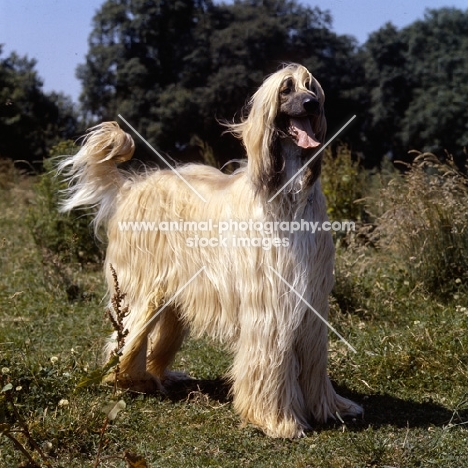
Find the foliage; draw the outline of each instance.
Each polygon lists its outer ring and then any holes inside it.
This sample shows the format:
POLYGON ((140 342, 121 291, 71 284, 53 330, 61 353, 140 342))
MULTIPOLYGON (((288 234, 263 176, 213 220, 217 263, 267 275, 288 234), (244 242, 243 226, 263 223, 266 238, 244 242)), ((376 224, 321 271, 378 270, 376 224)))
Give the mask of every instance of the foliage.
POLYGON ((369 115, 364 131, 367 144, 379 156, 389 152, 396 160, 407 159, 407 151, 413 149, 432 152, 443 157, 446 150, 460 160, 464 160, 463 148, 468 145, 468 130, 464 124, 468 118, 466 100, 468 89, 466 77, 468 73, 465 57, 468 53, 468 10, 464 11, 452 8, 427 11, 424 18, 399 31, 391 23, 372 34, 361 52, 364 62, 369 115))
POLYGON ((330 219, 339 221, 348 220, 360 220, 362 207, 356 202, 363 197, 365 192, 365 173, 360 169, 359 160, 354 160, 350 150, 345 146, 338 147, 336 155, 332 155, 330 151, 326 151, 322 166, 322 171, 321 178, 322 188, 327 200, 327 209, 330 219))
POLYGON ((351 38, 337 35, 330 31, 331 19, 327 13, 300 5, 295 1, 237 1, 231 4, 215 4, 208 0, 150 1, 138 0, 132 1, 106 1, 95 17, 86 63, 79 67, 78 75, 83 83, 82 103, 86 111, 100 120, 114 120, 119 113, 134 125, 143 136, 162 150, 177 153, 187 148, 195 135, 213 148, 221 163, 240 156, 242 151, 238 142, 229 136, 221 137, 223 129, 215 119, 230 120, 239 113, 249 95, 259 86, 266 74, 274 72, 283 61, 300 61, 311 68, 325 87, 330 104, 329 118, 331 123, 336 116, 341 124, 342 114, 357 104, 356 93, 349 92, 356 84, 348 78, 351 72, 357 80, 362 74, 362 69, 353 57, 356 44, 351 38), (337 107, 341 109, 339 115, 333 112, 337 107))
POLYGON ((35 199, 35 207, 31 209, 27 218, 27 222, 34 240, 42 255, 44 266, 51 280, 51 286, 64 285, 70 299, 76 299, 82 292, 74 277, 72 263, 77 263, 81 265, 89 263, 100 264, 102 257, 102 249, 95 239, 90 224, 89 211, 77 210, 67 215, 59 212, 58 207, 62 191, 66 186, 66 182, 56 172, 57 157, 69 154, 73 154, 79 149, 70 141, 66 141, 54 147, 51 152, 51 157, 44 161, 45 172, 39 176, 39 181, 34 185, 35 199))
MULTIPOLYGON (((238 159, 243 153, 240 143, 230 135, 224 135, 218 121, 238 119, 247 100, 268 74, 275 71, 283 61, 297 61, 307 66, 321 82, 326 94, 326 112, 331 135, 352 115, 358 116, 340 137, 367 168, 378 167, 384 156, 410 162, 409 150, 430 151, 442 158, 447 150, 461 168, 467 157, 463 150, 468 144, 466 96, 468 92, 466 57, 468 53, 468 10, 445 8, 426 11, 424 18, 402 29, 388 23, 373 33, 361 48, 353 37, 332 33, 332 19, 329 12, 307 6, 299 0, 238 0, 226 3, 209 0, 106 0, 95 15, 85 63, 79 66, 77 74, 82 83, 80 126, 95 120, 115 120, 120 113, 153 145, 181 160, 198 158, 198 151, 192 144, 198 138, 211 147, 219 166, 232 159, 238 159)), ((34 61, 12 54, 0 60, 0 131, 4 137, 0 142, 0 156, 31 162, 42 160, 53 145, 65 138, 74 138, 78 127, 76 106, 64 95, 42 92, 34 61)), ((155 158, 146 146, 138 142, 137 157, 146 160, 155 158)))
POLYGON ((446 300, 464 295, 467 289, 468 253, 468 235, 466 230, 468 211, 468 183, 466 173, 458 169, 450 158, 442 162, 430 153, 418 153, 413 164, 407 165, 405 173, 400 174, 392 170, 367 176, 367 196, 361 201, 367 221, 356 223, 356 230, 338 239, 338 254, 336 260, 336 281, 333 295, 342 311, 357 311, 364 316, 388 313, 384 310, 395 308, 398 293, 410 295, 428 294, 436 300, 446 300))
POLYGON ((421 283, 428 292, 440 294, 452 293, 468 285, 468 233, 466 227, 468 223, 468 176, 458 169, 449 157, 444 163, 431 154, 425 153, 418 155, 403 179, 396 179, 381 191, 381 198, 389 208, 378 220, 380 236, 380 248, 390 250, 401 260, 406 262, 413 286, 421 283))
POLYGON ((403 33, 408 42, 408 72, 414 82, 412 99, 405 114, 400 131, 402 141, 413 149, 435 152, 440 156, 444 156, 444 149, 460 157, 461 149, 468 145, 468 129, 458 124, 467 119, 467 106, 466 97, 468 93, 468 67, 465 58, 468 53, 468 10, 464 11, 446 8, 428 11, 424 21, 418 21, 408 27, 403 33))
MULTIPOLYGON (((57 93, 44 94, 41 89, 42 83, 35 70, 36 61, 21 57, 13 53, 5 58, 0 58, 0 133, 2 137, 0 141, 0 157, 26 161, 30 163, 35 163, 42 160, 47 154, 49 149, 63 139, 72 137, 76 131, 77 120, 75 111, 69 98, 57 93)), ((0 45, 0 57, 2 52, 0 45)))
POLYGON ((285 61, 298 61, 309 67, 321 82, 327 96, 326 109, 330 131, 338 129, 349 115, 357 114, 356 123, 341 136, 354 152, 360 154, 366 167, 377 166, 385 154, 397 160, 406 159, 409 149, 431 150, 440 155, 446 150, 463 160, 462 148, 467 145, 466 114, 466 61, 460 59, 468 54, 468 12, 449 8, 427 11, 425 18, 401 30, 389 23, 376 31, 359 50, 353 38, 331 33, 331 15, 316 8, 306 7, 295 1, 238 1, 228 4, 215 4, 210 1, 181 0, 176 2, 108 0, 96 15, 86 63, 80 67, 78 74, 83 84, 82 102, 87 112, 99 119, 113 119, 120 112, 153 144, 180 157, 195 135, 212 146, 221 163, 239 156, 241 149, 228 135, 220 139, 222 130, 215 120, 237 118, 246 99, 268 74, 285 61))
POLYGON ((35 185, 37 206, 31 212, 29 219, 32 233, 36 243, 41 249, 45 249, 58 256, 58 260, 65 263, 74 262, 85 263, 89 262, 96 263, 100 261, 102 256, 101 250, 94 240, 90 224, 90 217, 81 211, 76 211, 69 215, 61 214, 58 210, 61 194, 67 184, 56 172, 57 157, 76 153, 79 149, 70 141, 55 146, 51 152, 51 158, 44 161, 44 168, 46 172, 39 177, 39 182, 35 185))
POLYGON ((400 157, 406 150, 401 140, 395 140, 401 128, 402 117, 412 97, 412 77, 406 69, 406 53, 408 49, 406 38, 401 37, 401 33, 392 24, 388 24, 371 35, 361 51, 365 68, 366 78, 365 86, 368 91, 366 102, 368 113, 368 120, 364 140, 374 152, 379 155, 389 154, 394 157, 400 157))

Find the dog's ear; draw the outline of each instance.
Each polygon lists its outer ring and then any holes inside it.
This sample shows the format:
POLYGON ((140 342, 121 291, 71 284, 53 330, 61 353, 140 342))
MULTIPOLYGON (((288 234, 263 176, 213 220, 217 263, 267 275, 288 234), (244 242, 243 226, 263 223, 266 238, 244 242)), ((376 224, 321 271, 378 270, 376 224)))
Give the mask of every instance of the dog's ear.
MULTIPOLYGON (((305 178, 305 185, 310 186, 314 184, 316 180, 320 177, 321 171, 322 162, 324 154, 322 151, 321 154, 312 161, 308 168, 308 171, 305 178)), ((316 117, 313 122, 313 129, 318 141, 320 141, 322 145, 325 143, 327 128, 327 124, 323 107, 323 104, 320 110, 320 114, 316 117)))
POLYGON ((249 161, 249 177, 254 185, 257 192, 263 192, 275 189, 279 175, 285 162, 281 159, 281 152, 276 135, 275 119, 277 114, 278 99, 276 92, 274 95, 275 99, 269 99, 268 93, 258 93, 253 98, 252 105, 247 119, 248 125, 243 135, 243 140, 249 161))
POLYGON ((327 130, 327 124, 324 111, 322 107, 320 114, 319 116, 318 116, 314 125, 314 132, 318 140, 323 144, 325 143, 326 134, 327 130))
POLYGON ((313 85, 316 92, 317 99, 319 100, 320 106, 320 113, 314 123, 314 132, 318 140, 323 144, 325 141, 327 129, 327 124, 324 110, 325 96, 324 92, 319 82, 312 75, 313 85))
POLYGON ((281 158, 281 149, 276 147, 277 141, 276 135, 277 131, 275 122, 278 112, 279 103, 278 94, 282 78, 276 73, 267 78, 250 100, 248 108, 248 115, 238 124, 228 125, 229 131, 242 140, 247 153, 249 177, 253 184, 255 192, 274 191, 279 183, 279 173, 283 170, 284 162, 281 158))

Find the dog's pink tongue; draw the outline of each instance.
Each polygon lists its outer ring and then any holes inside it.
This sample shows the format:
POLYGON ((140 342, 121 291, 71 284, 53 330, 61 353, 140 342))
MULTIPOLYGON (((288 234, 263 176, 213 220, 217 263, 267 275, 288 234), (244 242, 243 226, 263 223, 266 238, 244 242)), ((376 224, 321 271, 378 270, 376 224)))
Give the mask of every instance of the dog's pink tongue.
POLYGON ((297 137, 297 145, 303 148, 314 148, 320 145, 320 142, 316 138, 311 125, 309 118, 291 118, 290 120, 291 128, 293 132, 297 137))

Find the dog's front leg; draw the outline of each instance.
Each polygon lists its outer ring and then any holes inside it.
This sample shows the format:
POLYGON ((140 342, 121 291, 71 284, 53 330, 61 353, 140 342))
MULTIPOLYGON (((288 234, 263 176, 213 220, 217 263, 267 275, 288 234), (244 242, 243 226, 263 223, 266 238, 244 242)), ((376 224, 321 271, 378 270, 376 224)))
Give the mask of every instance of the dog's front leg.
MULTIPOLYGON (((305 399, 307 419, 322 423, 330 419, 341 418, 347 416, 355 416, 362 413, 362 408, 352 401, 337 395, 328 376, 327 368, 328 360, 328 332, 327 327, 311 309, 304 317, 302 325, 298 329, 296 348, 300 364, 301 372, 299 379, 300 386, 305 399)), ((314 302, 319 305, 318 310, 322 311, 322 316, 326 321, 328 317, 328 305, 325 297, 321 302, 316 298, 314 302)))
POLYGON ((234 407, 244 421, 249 422, 260 428, 266 434, 272 437, 285 438, 294 438, 303 436, 305 430, 309 428, 308 424, 304 416, 304 399, 298 382, 299 370, 296 354, 290 345, 294 331, 285 329, 278 330, 278 324, 274 313, 263 311, 259 311, 260 321, 255 323, 254 314, 245 318, 236 349, 231 375, 233 386, 234 407))

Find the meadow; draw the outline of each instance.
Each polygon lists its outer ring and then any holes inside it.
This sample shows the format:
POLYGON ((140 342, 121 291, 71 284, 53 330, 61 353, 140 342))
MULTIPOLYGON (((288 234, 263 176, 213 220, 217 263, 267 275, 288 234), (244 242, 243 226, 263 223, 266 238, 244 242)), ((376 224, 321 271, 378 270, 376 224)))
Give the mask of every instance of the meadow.
POLYGON ((379 171, 363 171, 343 147, 334 158, 327 154, 322 177, 331 219, 356 219, 356 232, 334 235, 337 248, 336 285, 331 300, 330 322, 356 350, 355 354, 330 331, 329 373, 339 392, 364 406, 364 418, 319 424, 300 440, 270 439, 250 425, 243 425, 231 407, 228 383, 223 378, 232 361, 220 346, 207 340, 187 340, 173 367, 191 374, 197 380, 176 388, 168 396, 135 394, 99 384, 100 349, 112 326, 105 314, 103 275, 101 269, 102 247, 94 242, 84 213, 64 218, 55 211, 60 182, 47 175, 25 176, 4 160, 0 169, 0 467, 8 467, 244 467, 345 468, 370 467, 466 467, 468 431, 468 230, 468 178, 447 159, 443 164, 430 155, 418 155, 416 162, 399 172, 386 162, 379 171), (111 403, 117 410, 110 416, 111 403))

